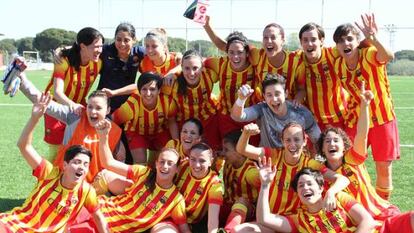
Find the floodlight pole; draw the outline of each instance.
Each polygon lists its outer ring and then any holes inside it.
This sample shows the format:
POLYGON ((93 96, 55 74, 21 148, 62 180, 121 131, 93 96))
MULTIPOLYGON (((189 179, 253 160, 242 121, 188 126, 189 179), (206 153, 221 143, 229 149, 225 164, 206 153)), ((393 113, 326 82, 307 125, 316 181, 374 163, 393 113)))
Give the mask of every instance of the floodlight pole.
MULTIPOLYGON (((188 48, 188 20, 185 20, 185 49, 187 52, 188 48)), ((186 0, 186 7, 188 7, 188 0, 186 0)))
POLYGON ((321 27, 323 27, 324 19, 324 0, 321 0, 321 27))

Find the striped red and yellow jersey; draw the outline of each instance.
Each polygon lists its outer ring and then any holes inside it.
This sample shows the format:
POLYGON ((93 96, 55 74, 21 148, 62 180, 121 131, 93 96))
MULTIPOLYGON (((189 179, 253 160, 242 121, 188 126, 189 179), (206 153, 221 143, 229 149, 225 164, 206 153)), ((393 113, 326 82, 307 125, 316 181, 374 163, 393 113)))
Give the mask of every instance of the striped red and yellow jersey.
POLYGON ((346 122, 348 127, 353 128, 357 123, 359 115, 361 99, 360 98, 362 80, 365 82, 365 89, 373 91, 374 97, 370 104, 370 115, 371 113, 370 127, 382 125, 395 119, 395 115, 392 97, 391 94, 389 81, 387 76, 386 65, 377 61, 376 58, 377 51, 375 47, 372 46, 367 48, 363 48, 359 50, 359 61, 357 66, 354 70, 350 70, 342 57, 337 60, 335 64, 336 71, 344 87, 349 93, 351 97, 348 104, 346 122))
POLYGON ((360 155, 351 148, 345 155, 344 160, 345 161, 341 167, 336 170, 337 173, 341 174, 349 179, 350 183, 345 191, 348 193, 360 203, 361 203, 376 220, 383 221, 392 216, 387 215, 389 209, 391 204, 380 197, 376 192, 374 187, 371 182, 370 176, 368 172, 364 163, 368 155, 360 155))
POLYGON ((65 57, 61 64, 55 64, 53 73, 52 77, 47 86, 45 92, 50 92, 53 96, 54 90, 54 79, 62 79, 64 82, 64 94, 71 100, 76 103, 79 103, 86 106, 86 98, 90 89, 91 88, 99 73, 102 65, 102 61, 100 60, 97 62, 90 61, 86 66, 80 66, 79 72, 73 67, 69 65, 69 61, 65 57))
POLYGON ((352 218, 349 213, 351 208, 357 203, 351 196, 343 192, 340 192, 336 195, 337 199, 337 207, 334 211, 330 212, 323 209, 316 213, 310 213, 305 209, 300 208, 297 214, 286 216, 289 220, 292 231, 293 232, 320 233, 341 232, 346 233, 355 232, 357 229, 356 224, 352 218))
POLYGON ((165 148, 172 148, 176 150, 179 154, 180 156, 180 160, 182 161, 188 158, 188 155, 184 153, 184 152, 181 141, 178 139, 170 139, 165 146, 165 148))
MULTIPOLYGON (((220 92, 219 101, 219 112, 224 115, 229 115, 232 107, 234 103, 238 97, 238 90, 241 86, 245 84, 249 84, 249 86, 253 86, 254 82, 254 70, 252 65, 250 65, 242 71, 234 71, 231 66, 230 59, 226 56, 224 57, 212 57, 207 59, 204 63, 205 67, 212 69, 216 73, 218 74, 220 92)), ((245 107, 247 107, 251 105, 250 97, 246 102, 245 107)))
POLYGON ((269 197, 269 204, 271 212, 277 214, 284 214, 282 215, 292 214, 296 213, 297 209, 300 205, 300 201, 298 196, 296 192, 291 188, 291 184, 297 172, 299 172, 302 168, 307 167, 317 170, 325 171, 325 166, 317 161, 311 158, 307 152, 303 152, 300 157, 300 159, 297 164, 293 165, 288 164, 285 159, 284 152, 283 148, 264 148, 266 158, 271 158, 273 164, 276 166, 277 170, 276 175, 273 182, 271 183, 269 197))
POLYGON ((230 163, 225 163, 224 166, 223 179, 225 187, 225 194, 224 198, 227 203, 235 203, 241 196, 249 202, 249 203, 254 204, 257 202, 258 195, 260 188, 261 183, 258 170, 255 162, 249 159, 246 159, 241 167, 235 169, 230 163))
POLYGON ((202 121, 207 120, 211 116, 216 114, 217 104, 214 97, 214 94, 212 94, 213 88, 214 83, 218 81, 218 76, 213 70, 205 68, 202 72, 199 84, 195 87, 187 87, 186 95, 182 95, 178 93, 178 82, 175 82, 172 91, 172 95, 178 106, 177 121, 182 122, 190 118, 194 118, 198 119, 202 121))
POLYGON ((306 90, 306 104, 309 109, 314 115, 315 118, 319 125, 340 124, 344 122, 345 110, 348 98, 348 95, 341 85, 341 81, 336 75, 334 67, 334 62, 338 55, 336 49, 323 47, 322 50, 322 54, 320 59, 317 63, 311 64, 307 63, 304 57, 303 51, 298 53, 298 56, 302 56, 303 62, 298 68, 298 77, 297 84, 306 90))
POLYGON ((85 180, 81 182, 72 189, 67 189, 61 185, 62 172, 59 168, 55 167, 44 158, 41 163, 37 168, 33 170, 33 175, 38 179, 38 183, 21 207, 17 207, 7 213, 0 213, 0 222, 12 231, 21 233, 28 232, 67 232, 67 224, 75 220, 82 207, 84 207, 91 213, 95 213, 99 208, 95 191, 85 180))
POLYGON ((167 55, 166 59, 162 65, 158 66, 154 65, 152 61, 150 59, 148 55, 145 55, 143 59, 140 63, 139 71, 142 73, 147 72, 152 72, 157 73, 163 76, 169 72, 170 70, 178 65, 180 65, 176 63, 176 53, 174 52, 168 52, 167 55))
POLYGON ((127 100, 127 101, 118 108, 113 114, 113 119, 117 124, 121 124, 125 123, 124 131, 135 132, 141 135, 154 135, 163 131, 168 128, 167 124, 169 119, 174 118, 177 112, 177 107, 175 102, 172 97, 166 95, 160 94, 157 98, 157 104, 155 108, 151 110, 148 109, 144 106, 142 98, 138 92, 134 92, 127 100))
POLYGON ((130 232, 143 232, 149 229, 158 223, 166 219, 171 219, 175 224, 180 225, 186 223, 185 202, 177 187, 174 185, 167 189, 162 188, 156 184, 153 191, 149 190, 145 184, 152 169, 141 165, 131 165, 128 172, 127 178, 133 180, 133 185, 120 195, 111 197, 99 196, 99 202, 101 205, 101 210, 107 222, 111 232, 125 233, 130 232))
POLYGON ((297 79, 297 70, 298 66, 302 63, 302 56, 296 56, 295 52, 282 51, 285 57, 283 62, 278 68, 272 65, 267 56, 266 52, 262 47, 261 49, 255 48, 251 48, 250 53, 250 59, 255 69, 255 75, 258 77, 254 80, 256 81, 255 87, 255 91, 260 92, 255 95, 262 96, 261 85, 262 82, 265 78, 268 73, 273 74, 278 74, 283 76, 286 80, 286 89, 288 92, 288 98, 292 100, 297 91, 295 82, 297 79))
POLYGON ((191 169, 187 160, 180 165, 178 174, 177 179, 176 185, 180 192, 184 197, 186 206, 187 222, 191 224, 199 222, 207 213, 209 204, 213 204, 222 205, 223 201, 223 189, 220 178, 218 177, 217 173, 211 170, 209 172, 204 178, 198 179, 191 175, 191 169))

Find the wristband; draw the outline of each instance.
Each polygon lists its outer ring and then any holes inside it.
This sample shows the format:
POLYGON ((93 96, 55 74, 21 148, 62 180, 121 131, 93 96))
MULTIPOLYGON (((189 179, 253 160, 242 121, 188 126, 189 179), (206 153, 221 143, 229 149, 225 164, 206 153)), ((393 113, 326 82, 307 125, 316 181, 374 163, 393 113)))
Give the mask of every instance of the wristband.
POLYGON ((244 107, 245 103, 246 100, 243 100, 239 98, 237 98, 237 100, 235 102, 236 105, 240 107, 244 107))

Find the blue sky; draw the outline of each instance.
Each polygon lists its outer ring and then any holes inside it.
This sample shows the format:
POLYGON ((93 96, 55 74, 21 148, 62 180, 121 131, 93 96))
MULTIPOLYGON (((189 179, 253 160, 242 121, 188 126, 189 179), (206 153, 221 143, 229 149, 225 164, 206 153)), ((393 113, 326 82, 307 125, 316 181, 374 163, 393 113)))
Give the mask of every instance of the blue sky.
MULTIPOLYGON (((332 45, 332 34, 335 27, 342 23, 359 20, 359 15, 370 10, 375 13, 380 30, 379 37, 387 46, 392 46, 395 51, 403 49, 414 49, 411 39, 414 34, 414 17, 412 11, 414 7, 414 1, 408 0, 279 0, 210 0, 209 14, 212 18, 211 23, 221 37, 225 37, 232 29, 240 30, 250 38, 256 40, 260 40, 263 26, 271 22, 276 22, 282 25, 288 34, 298 31, 302 25, 308 22, 315 22, 321 24, 326 29, 327 44, 332 45), (383 26, 392 24, 397 26, 392 45, 390 41, 390 35, 383 26)), ((34 37, 38 33, 47 28, 60 28, 77 32, 83 27, 90 26, 100 29, 106 37, 113 37, 114 28, 121 22, 126 21, 133 23, 137 30, 137 37, 142 37, 150 28, 159 27, 165 28, 170 36, 186 38, 191 40, 207 38, 200 25, 185 19, 182 15, 186 7, 192 0, 72 0, 68 1, 54 0, 28 0, 10 1, 2 1, 0 19, 2 23, 0 30, 5 35, 0 38, 20 38, 28 36, 34 37)))

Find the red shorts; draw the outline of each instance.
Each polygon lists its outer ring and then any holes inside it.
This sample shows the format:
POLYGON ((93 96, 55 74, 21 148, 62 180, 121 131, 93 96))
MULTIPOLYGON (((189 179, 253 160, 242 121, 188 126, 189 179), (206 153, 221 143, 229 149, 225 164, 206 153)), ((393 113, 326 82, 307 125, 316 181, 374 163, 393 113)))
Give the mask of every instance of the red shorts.
POLYGON ((398 233, 402 232, 407 233, 413 233, 411 225, 411 217, 414 213, 414 211, 409 211, 411 212, 408 212, 391 217, 386 220, 381 228, 380 232, 383 233, 398 233))
POLYGON ((58 145, 62 144, 65 129, 66 125, 63 123, 47 114, 44 114, 44 118, 45 128, 44 126, 45 132, 44 137, 44 141, 50 144, 58 145))
POLYGON ((204 138, 210 147, 214 150, 220 150, 221 148, 221 141, 219 129, 219 125, 218 116, 216 115, 212 115, 206 120, 201 121, 204 130, 203 135, 204 138))
MULTIPOLYGON (((397 123, 396 118, 394 120, 379 126, 375 126, 369 129, 368 138, 368 146, 371 146, 372 153, 373 155, 374 161, 380 161, 384 162, 387 161, 391 161, 400 159, 399 137, 397 123)), ((356 134, 356 127, 352 128, 346 128, 346 132, 353 142, 353 140, 356 134)))
POLYGON ((328 124, 318 123, 319 129, 320 127, 321 132, 325 132, 323 131, 327 129, 327 128, 332 127, 344 129, 345 128, 345 124, 344 121, 340 121, 342 122, 330 123, 328 124))
POLYGON ((154 135, 141 135, 135 132, 126 132, 126 136, 128 141, 128 143, 130 150, 144 148, 152 150, 161 150, 171 138, 169 131, 165 130, 161 132, 154 135))
POLYGON ((0 222, 0 232, 9 233, 13 233, 13 231, 6 225, 4 223, 0 222))
MULTIPOLYGON (((219 128, 219 132, 222 140, 223 138, 224 140, 225 135, 233 131, 238 130, 242 130, 244 126, 252 122, 238 122, 233 120, 230 115, 226 115, 219 113, 218 112, 219 128)), ((260 142, 260 135, 253 135, 255 136, 251 136, 249 140, 249 144, 251 144, 255 146, 258 146, 260 142)))
POLYGON ((98 232, 98 230, 96 226, 93 218, 91 214, 83 207, 76 217, 75 221, 72 222, 68 227, 69 232, 74 233, 93 233, 98 232))

